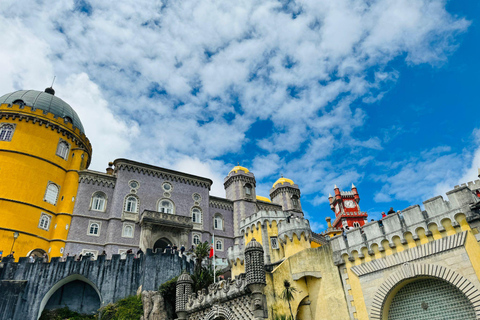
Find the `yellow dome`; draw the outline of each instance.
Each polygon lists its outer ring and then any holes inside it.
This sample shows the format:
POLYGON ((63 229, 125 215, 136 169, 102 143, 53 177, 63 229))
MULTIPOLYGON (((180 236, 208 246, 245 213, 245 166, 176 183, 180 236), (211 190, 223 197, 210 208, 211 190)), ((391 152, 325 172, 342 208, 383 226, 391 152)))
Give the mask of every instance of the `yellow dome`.
POLYGON ((290 179, 282 177, 278 179, 273 185, 274 188, 277 184, 282 184, 282 185, 286 183, 288 183, 292 185, 294 185, 294 182, 290 179))
POLYGON ((269 198, 257 195, 256 198, 258 200, 266 202, 271 202, 271 200, 269 198))
POLYGON ((246 172, 244 173, 248 173, 250 171, 246 168, 238 165, 234 167, 230 172, 232 172, 232 171, 236 173, 240 170, 246 172))

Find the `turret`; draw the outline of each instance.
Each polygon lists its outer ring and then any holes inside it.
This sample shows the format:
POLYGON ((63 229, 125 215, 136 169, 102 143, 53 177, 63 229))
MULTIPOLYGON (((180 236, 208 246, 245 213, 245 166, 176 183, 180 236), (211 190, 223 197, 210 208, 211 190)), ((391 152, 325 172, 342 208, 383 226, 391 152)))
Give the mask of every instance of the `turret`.
POLYGON ((250 172, 247 168, 238 165, 232 169, 224 180, 224 186, 226 193, 226 198, 232 201, 234 209, 233 215, 235 244, 241 244, 241 237, 239 230, 239 224, 241 220, 255 213, 256 211, 256 193, 255 189, 256 185, 254 174, 250 172))
POLYGON ((262 245, 253 238, 247 245, 245 249, 245 258, 246 280, 247 285, 252 294, 253 301, 251 308, 256 319, 268 317, 266 301, 266 298, 263 292, 266 285, 266 278, 264 262, 264 251, 262 245))
POLYGON ((344 228, 348 226, 349 228, 362 227, 367 221, 368 216, 366 212, 361 212, 359 207, 360 197, 356 186, 352 183, 351 191, 342 191, 335 185, 334 189, 335 195, 334 199, 330 194, 328 197, 331 209, 335 212, 335 218, 332 224, 332 229, 330 229, 330 234, 336 234, 339 228, 344 228))
POLYGON ((284 178, 283 176, 275 182, 270 192, 270 197, 272 200, 272 202, 282 206, 283 211, 295 213, 294 214, 299 217, 303 217, 303 213, 300 200, 300 190, 297 184, 296 184, 290 179, 284 178))
POLYGON ((186 271, 181 274, 177 281, 176 290, 176 306, 175 310, 177 314, 179 320, 183 320, 187 319, 187 307, 186 309, 188 298, 192 292, 192 287, 193 281, 190 276, 186 271))
POLYGON ((296 217, 292 217, 282 221, 278 225, 278 238, 283 246, 285 258, 287 258, 292 255, 305 249, 312 248, 310 243, 312 234, 310 226, 309 221, 303 218, 296 217))

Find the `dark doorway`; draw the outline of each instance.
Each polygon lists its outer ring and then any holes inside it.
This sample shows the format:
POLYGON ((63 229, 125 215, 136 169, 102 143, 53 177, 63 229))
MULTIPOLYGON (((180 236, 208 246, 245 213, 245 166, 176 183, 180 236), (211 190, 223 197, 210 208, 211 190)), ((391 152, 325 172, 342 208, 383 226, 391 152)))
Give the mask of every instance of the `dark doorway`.
POLYGON ((84 281, 75 280, 70 282, 69 282, 59 288, 50 298, 45 306, 45 310, 49 310, 63 308, 66 306, 71 310, 83 314, 94 314, 100 307, 101 302, 98 294, 93 287, 84 281))
POLYGON ((172 245, 170 241, 168 239, 164 238, 160 238, 155 242, 153 250, 155 252, 164 252, 164 250, 167 246, 168 245, 172 245))

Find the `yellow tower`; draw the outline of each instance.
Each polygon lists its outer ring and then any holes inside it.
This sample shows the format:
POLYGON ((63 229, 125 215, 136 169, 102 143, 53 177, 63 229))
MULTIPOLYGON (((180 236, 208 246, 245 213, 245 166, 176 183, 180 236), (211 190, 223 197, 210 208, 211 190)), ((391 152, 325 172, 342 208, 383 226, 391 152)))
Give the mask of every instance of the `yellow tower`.
POLYGON ((0 97, 0 249, 5 257, 13 251, 15 259, 28 256, 32 253, 38 256, 47 253, 48 257, 61 256, 64 249, 78 187, 78 171, 88 167, 92 152, 92 147, 84 132, 83 126, 77 114, 66 102, 55 96, 55 91, 48 87, 45 92, 30 90, 17 91, 0 97))

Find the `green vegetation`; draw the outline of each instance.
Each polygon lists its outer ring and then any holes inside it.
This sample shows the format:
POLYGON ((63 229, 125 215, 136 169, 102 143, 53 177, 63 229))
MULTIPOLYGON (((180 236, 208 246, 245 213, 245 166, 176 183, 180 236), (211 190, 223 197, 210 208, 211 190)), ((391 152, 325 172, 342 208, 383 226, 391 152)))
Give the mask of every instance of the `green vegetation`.
POLYGON ((176 283, 178 279, 179 276, 177 276, 164 283, 159 287, 159 291, 160 293, 163 297, 167 314, 170 318, 174 318, 175 316, 175 311, 176 289, 176 283))
POLYGON ((291 286, 290 282, 288 280, 284 280, 284 288, 280 296, 281 298, 282 299, 288 302, 289 309, 291 314, 291 319, 294 319, 293 312, 292 314, 291 303, 289 303, 295 299, 293 294, 297 292, 297 290, 295 287, 291 286))
POLYGON ((98 319, 98 315, 86 315, 75 312, 71 310, 67 307, 64 308, 51 310, 44 310, 41 315, 40 320, 83 320, 98 319))
POLYGON ((142 303, 141 296, 131 296, 120 300, 113 304, 109 304, 99 310, 100 312, 100 318, 103 320, 134 320, 139 319, 143 314, 143 307, 142 303))

